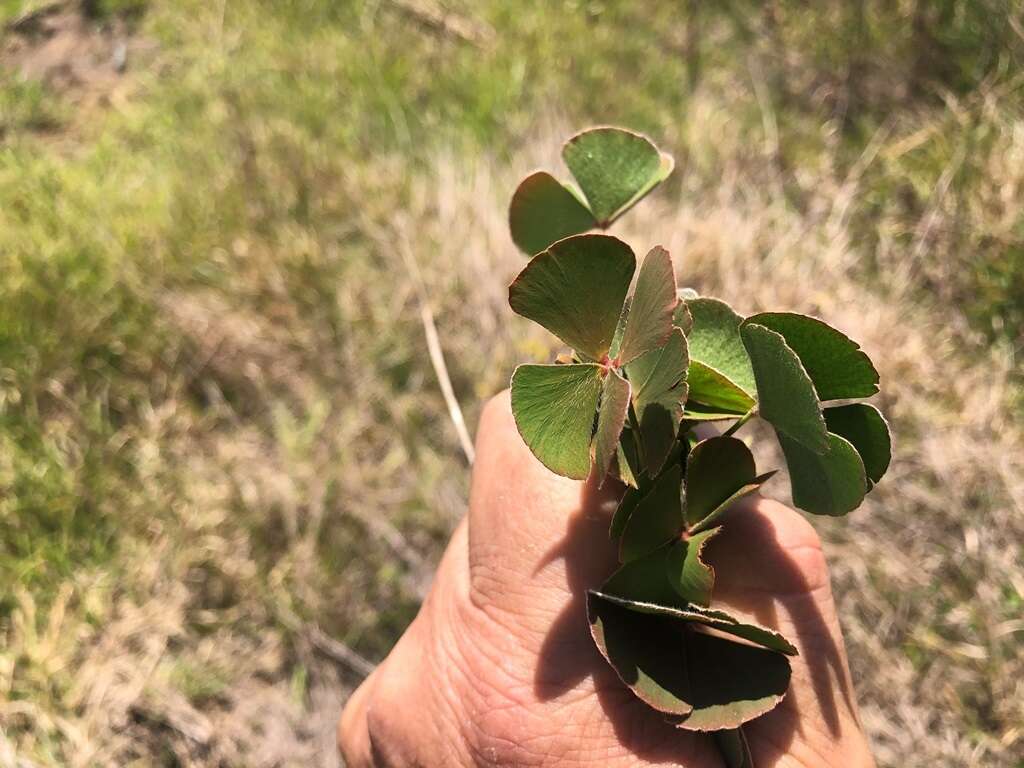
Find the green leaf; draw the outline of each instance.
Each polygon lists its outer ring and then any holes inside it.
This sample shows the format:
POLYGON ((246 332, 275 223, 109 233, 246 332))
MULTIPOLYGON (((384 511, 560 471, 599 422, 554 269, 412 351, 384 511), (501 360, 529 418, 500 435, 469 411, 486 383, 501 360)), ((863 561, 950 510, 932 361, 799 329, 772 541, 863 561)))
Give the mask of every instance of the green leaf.
POLYGON ((590 444, 595 415, 602 387, 601 366, 594 364, 574 364, 570 365, 520 365, 514 372, 511 383, 511 403, 514 419, 521 435, 535 456, 554 473, 576 479, 586 479, 590 469, 590 444))
POLYGON ((753 623, 740 621, 725 610, 705 608, 691 604, 684 606, 679 606, 672 603, 657 603, 621 597, 600 591, 596 593, 605 599, 635 612, 662 615, 717 630, 754 643, 766 649, 787 655, 799 655, 796 647, 781 633, 753 623))
POLYGON ((687 613, 691 615, 691 619, 705 626, 740 638, 756 644, 766 649, 787 655, 798 655, 798 650, 786 637, 779 632, 753 623, 740 621, 726 611, 719 609, 707 609, 692 605, 687 608, 687 613))
POLYGON ((770 711, 784 698, 789 686, 791 673, 790 664, 785 655, 754 646, 736 643, 716 636, 699 632, 689 632, 684 635, 686 642, 686 662, 690 699, 694 711, 678 723, 678 727, 687 730, 705 732, 738 727, 770 711))
MULTIPOLYGON (((744 415, 731 410, 728 411, 694 402, 691 397, 684 406, 683 420, 693 422, 703 422, 729 420, 736 420, 738 416, 744 415)), ((691 365, 691 375, 693 370, 691 365)))
POLYGON ((595 228, 597 224, 588 208, 568 189, 546 172, 538 171, 525 178, 514 193, 509 210, 509 221, 512 239, 520 249, 530 256, 547 249, 555 241, 595 228))
POLYGON ((716 412, 727 414, 729 419, 745 413, 756 403, 753 398, 723 374, 703 363, 691 359, 688 372, 689 396, 689 403, 716 412))
POLYGON ((828 434, 829 450, 823 454, 815 453, 779 431, 777 436, 784 453, 789 471, 793 501, 796 506, 813 514, 840 516, 858 508, 867 491, 866 478, 864 465, 857 451, 846 439, 834 434, 828 434))
POLYGON ((617 356, 621 364, 627 364, 642 355, 663 346, 667 341, 673 327, 673 316, 677 303, 674 269, 669 253, 661 247, 655 247, 646 256, 640 268, 621 344, 617 356))
POLYGON ((692 289, 682 288, 677 290, 677 304, 673 316, 673 323, 678 327, 687 335, 691 332, 693 325, 693 317, 691 312, 687 305, 687 301, 696 297, 696 293, 692 289))
POLYGON ((681 534, 683 526, 683 520, 680 493, 682 470, 679 465, 671 465, 658 477, 650 491, 639 501, 625 525, 620 543, 620 561, 627 562, 634 560, 652 551, 681 534))
POLYGON ((749 353, 757 384, 759 414, 780 432, 818 453, 825 453, 829 446, 826 426, 819 401, 813 384, 795 352, 790 349, 781 335, 760 325, 745 323, 741 330, 742 340, 749 353))
POLYGON ((691 525, 689 533, 693 535, 705 530, 717 524, 722 516, 739 501, 758 492, 764 483, 777 473, 775 471, 771 471, 756 478, 750 483, 739 488, 696 524, 691 525))
POLYGON ((632 132, 616 128, 597 128, 585 131, 569 139, 563 149, 563 158, 579 185, 588 202, 591 211, 601 227, 606 227, 638 201, 671 173, 674 163, 670 155, 661 153, 647 138, 632 132))
POLYGON ((745 321, 768 328, 783 336, 787 345, 796 353, 814 384, 819 399, 824 401, 845 398, 868 397, 878 392, 879 375, 868 357, 853 340, 821 320, 797 313, 775 312, 754 315, 745 321))
POLYGON ((636 454, 632 435, 627 428, 623 433, 616 447, 616 461, 614 469, 619 480, 626 485, 633 489, 638 487, 639 460, 636 454))
POLYGON ((685 609, 687 604, 672 587, 669 579, 668 556, 674 545, 670 543, 663 545, 639 558, 625 563, 611 575, 600 590, 602 594, 638 603, 651 603, 685 609))
MULTIPOLYGON (((635 482, 625 492, 612 518, 609 534, 610 539, 614 540, 621 537, 626 525, 637 505, 650 491, 655 483, 646 472, 639 471, 633 437, 628 426, 619 444, 620 450, 620 464, 624 455, 632 468, 631 474, 635 482)), ((665 462, 663 472, 674 465, 679 466, 681 471, 682 446, 681 442, 677 441, 665 462)))
POLYGON ((717 406, 722 404, 717 400, 709 401, 705 398, 724 386, 730 391, 724 396, 734 401, 738 399, 734 389, 746 394, 745 405, 739 404, 740 413, 748 410, 756 390, 756 386, 750 360, 740 337, 739 329, 743 319, 726 302, 710 298, 697 298, 686 302, 692 317, 693 325, 687 336, 690 349, 691 360, 711 370, 716 376, 706 373, 694 379, 691 385, 691 397, 706 405, 717 406), (709 379, 709 386, 698 389, 692 385, 698 381, 703 385, 705 379, 709 379))
POLYGON ((628 522, 639 503, 650 490, 650 482, 645 483, 641 480, 637 480, 640 487, 635 486, 627 488, 613 515, 609 531, 609 538, 613 541, 621 536, 628 522))
POLYGON ((863 461, 868 481, 868 490, 884 476, 891 459, 891 440, 888 426, 882 414, 873 406, 864 402, 823 409, 829 431, 844 438, 854 446, 863 461))
POLYGON ((684 404, 687 397, 687 382, 688 358, 686 341, 681 331, 677 328, 672 330, 664 346, 646 353, 626 366, 625 370, 633 389, 633 405, 638 421, 647 473, 652 477, 660 471, 675 444, 684 404))
POLYGON ((707 607, 710 604, 715 577, 714 569, 704 563, 701 557, 701 552, 706 543, 719 532, 722 528, 713 528, 685 539, 681 539, 673 544, 666 556, 666 566, 669 584, 685 602, 707 607))
POLYGON ((595 466, 599 480, 599 486, 603 484, 619 444, 619 438, 624 426, 630 401, 630 385, 616 370, 608 370, 605 375, 596 430, 594 438, 595 466))
POLYGON ((579 352, 599 362, 608 352, 635 268, 635 257, 627 245, 616 238, 604 235, 577 235, 559 241, 532 259, 509 287, 509 304, 515 312, 540 324, 579 352))
POLYGON ((608 354, 609 358, 614 359, 618 357, 623 337, 631 308, 632 299, 628 296, 624 301, 609 350, 608 354))
POLYGON ((687 462, 685 500, 686 518, 688 525, 693 526, 700 522, 743 487, 755 483, 756 469, 753 455, 742 441, 733 437, 718 436, 702 440, 691 450, 687 462))
POLYGON ((736 727, 772 709, 784 696, 789 684, 790 670, 788 659, 782 654, 694 630, 689 621, 676 615, 635 611, 613 598, 591 591, 588 595, 588 614, 592 635, 598 648, 623 682, 644 702, 661 712, 679 717, 677 725, 685 729, 705 731, 736 727))
POLYGON ((684 655, 685 647, 671 618, 633 612, 597 593, 590 592, 587 599, 588 615, 592 636, 599 650, 621 679, 639 699, 660 712, 676 715, 688 715, 693 709, 684 655))

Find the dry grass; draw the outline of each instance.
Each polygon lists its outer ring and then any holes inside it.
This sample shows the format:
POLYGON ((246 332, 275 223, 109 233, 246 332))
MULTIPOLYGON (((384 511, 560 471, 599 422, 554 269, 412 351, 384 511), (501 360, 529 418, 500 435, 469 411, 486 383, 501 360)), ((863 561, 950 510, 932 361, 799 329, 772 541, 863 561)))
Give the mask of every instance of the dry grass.
MULTIPOLYGON (((448 108, 415 71, 410 85, 382 64, 418 39, 397 15, 363 20, 375 59, 335 98, 336 62, 365 56, 360 41, 325 28, 309 51, 296 49, 283 32, 314 34, 289 16, 264 18, 258 4, 239 4, 216 35, 214 11, 197 2, 195 29, 173 8, 153 12, 184 41, 161 60, 174 83, 139 78, 156 117, 128 104, 122 130, 83 160, 42 157, 31 143, 11 150, 0 183, 26 204, 31 227, 0 207, 0 247, 19 254, 16 268, 0 272, 0 293, 15 309, 0 321, 47 333, 39 337, 0 336, 17 358, 0 363, 0 532, 31 539, 23 560, 1 561, 0 666, 0 766, 336 766, 333 721, 369 660, 380 659, 413 615, 449 533, 465 509, 469 472, 423 337, 418 289, 407 265, 417 263, 459 401, 472 431, 483 400, 504 387, 516 362, 548 356, 552 339, 508 310, 505 286, 524 262, 508 240, 504 206, 517 179, 534 166, 553 166, 568 121, 536 128, 507 161, 504 143, 492 154, 461 146, 423 158, 408 148, 367 153, 345 131, 374 133, 389 97, 388 131, 400 132, 402 108, 424 100, 448 108), (54 300, 46 288, 74 279, 76 290, 54 300), (247 67, 222 67, 227 54, 252 56, 247 67), (192 69, 181 63, 208 50, 212 59, 192 69), (82 551, 65 542, 78 532, 82 551)), ((662 138, 687 158, 672 185, 628 215, 620 232, 641 252, 657 242, 671 249, 682 282, 729 299, 742 311, 781 307, 822 314, 862 343, 880 367, 897 450, 890 474, 860 510, 842 521, 821 520, 864 716, 882 766, 1024 766, 1024 435, 1015 415, 1012 352, 971 332, 953 286, 965 252, 994 234, 992 253, 1018 236, 1024 121, 985 98, 948 107, 948 120, 986 126, 986 152, 974 155, 946 145, 941 121, 878 136, 853 169, 822 154, 783 174, 770 127, 787 127, 765 104, 752 134, 728 95, 750 89, 709 79, 662 138), (911 221, 873 174, 884 165, 883 181, 906 177, 927 187, 929 205, 911 221), (936 156, 948 174, 910 173, 921 160, 912 145, 936 156), (964 166, 985 180, 961 197, 964 166)), ((515 97, 493 83, 512 66, 489 58, 488 80, 457 79, 451 93, 489 84, 503 95, 494 106, 481 86, 465 108, 479 134, 515 97)), ((457 50, 464 72, 476 72, 478 52, 457 50)), ((437 61, 452 54, 451 41, 425 47, 437 61)), ((779 466, 778 457, 762 449, 763 466, 779 466)))
MULTIPOLYGON (((74 684, 49 700, 0 704, 0 720, 22 749, 67 765, 146 764, 172 754, 185 765, 336 765, 331 732, 343 695, 358 677, 316 646, 311 623, 293 623, 297 606, 308 622, 327 616, 349 642, 360 643, 358 626, 377 623, 378 600, 403 595, 410 608, 447 530, 464 508, 467 470, 426 356, 419 353, 408 374, 415 383, 398 399, 373 395, 379 371, 346 378, 348 389, 325 393, 303 372, 302 358, 316 349, 292 342, 266 319, 226 309, 209 296, 183 295, 167 300, 167 317, 194 339, 209 387, 237 375, 252 400, 273 391, 319 405, 300 414, 278 411, 271 441, 223 403, 200 424, 172 398, 151 416, 141 440, 141 483, 154 483, 167 464, 186 463, 188 484, 169 504, 190 545, 182 547, 155 517, 150 538, 126 558, 136 569, 128 592, 85 574, 68 586, 44 618, 23 593, 3 654, 41 677, 75 666, 74 684), (325 528, 347 538, 376 569, 316 557, 325 528), (229 520, 266 517, 247 539, 229 520), (269 579, 258 579, 268 547, 276 551, 269 579), (413 412, 428 422, 400 432, 413 412)), ((823 177, 813 216, 798 216, 764 185, 753 186, 737 173, 691 203, 657 199, 635 211, 625 233, 639 251, 658 242, 669 246, 683 280, 749 311, 778 306, 820 313, 865 344, 883 375, 883 405, 892 420, 898 450, 889 476, 860 511, 842 521, 821 520, 867 727, 883 766, 1014 766, 1024 751, 1024 678, 1018 596, 1024 592, 1020 547, 1024 537, 1024 445, 1019 427, 1006 412, 1008 360, 981 345, 947 309, 914 299, 912 285, 899 275, 874 288, 865 287, 859 256, 833 212, 843 190, 823 177)), ((407 249, 420 263, 459 395, 473 420, 481 399, 502 387, 515 360, 545 354, 548 340, 509 314, 503 287, 522 262, 507 241, 503 200, 516 174, 487 160, 465 163, 446 158, 416 184, 404 214, 380 228, 375 255, 395 297, 379 319, 398 349, 422 345, 413 291, 400 251, 407 249)), ((372 285, 339 286, 339 304, 347 306, 372 285)), ((353 356, 369 340, 351 339, 353 356)))

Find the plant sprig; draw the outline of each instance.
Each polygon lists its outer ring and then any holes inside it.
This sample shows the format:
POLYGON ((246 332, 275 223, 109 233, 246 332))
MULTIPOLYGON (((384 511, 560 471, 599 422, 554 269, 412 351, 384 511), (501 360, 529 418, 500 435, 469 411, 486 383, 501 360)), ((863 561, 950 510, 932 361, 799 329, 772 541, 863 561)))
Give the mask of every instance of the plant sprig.
POLYGON ((600 589, 588 592, 587 607, 593 638, 603 656, 635 695, 683 729, 712 732, 730 766, 753 765, 740 726, 772 709, 786 694, 795 646, 778 632, 736 618, 713 604, 715 573, 702 559, 702 550, 728 523, 728 512, 775 473, 758 474, 750 448, 733 434, 746 422, 757 417, 772 426, 786 460, 794 504, 811 514, 843 515, 857 508, 888 467, 891 451, 888 424, 874 405, 848 401, 876 395, 879 377, 868 356, 852 340, 820 319, 791 312, 767 312, 744 317, 723 301, 679 289, 670 254, 656 245, 638 267, 633 250, 622 240, 590 230, 606 228, 671 174, 674 161, 645 137, 622 129, 604 127, 584 131, 567 141, 562 155, 579 188, 567 185, 542 170, 525 178, 510 205, 510 225, 514 242, 532 258, 508 289, 511 309, 545 327, 574 351, 554 364, 520 364, 511 378, 512 410, 519 432, 535 456, 554 473, 577 479, 615 477, 625 485, 609 534, 618 544, 620 566, 600 589), (698 440, 694 429, 704 421, 732 422, 722 436, 698 440))

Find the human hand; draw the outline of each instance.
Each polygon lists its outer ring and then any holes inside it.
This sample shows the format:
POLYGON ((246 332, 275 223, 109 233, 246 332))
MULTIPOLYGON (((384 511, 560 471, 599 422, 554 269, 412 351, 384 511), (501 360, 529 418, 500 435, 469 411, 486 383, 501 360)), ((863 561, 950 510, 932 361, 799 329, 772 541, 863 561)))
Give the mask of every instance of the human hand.
MULTIPOLYGON (((722 761, 710 737, 674 728, 624 687, 591 640, 585 609, 585 590, 598 587, 618 564, 607 530, 619 491, 554 476, 535 459, 519 437, 505 393, 491 400, 481 417, 468 514, 454 533, 420 613, 389 655, 349 700, 339 724, 339 744, 349 768, 459 767, 684 766, 688 768, 721 768, 722 761)), ((793 658, 791 685, 785 699, 771 712, 744 727, 757 767, 856 768, 874 766, 858 719, 846 656, 832 598, 827 567, 816 532, 800 514, 776 502, 758 499, 731 510, 722 533, 704 549, 709 564, 720 566, 714 600, 733 612, 777 629, 795 641, 801 655, 793 658)))

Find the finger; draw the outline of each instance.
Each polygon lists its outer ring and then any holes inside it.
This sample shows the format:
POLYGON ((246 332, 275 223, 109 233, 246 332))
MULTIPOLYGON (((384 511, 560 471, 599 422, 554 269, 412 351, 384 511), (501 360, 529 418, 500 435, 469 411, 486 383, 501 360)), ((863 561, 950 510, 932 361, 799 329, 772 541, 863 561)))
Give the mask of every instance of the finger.
MULTIPOLYGON (((492 609, 514 615, 519 622, 534 623, 538 632, 546 628, 575 595, 600 584, 616 565, 616 554, 608 535, 608 524, 619 492, 609 482, 601 492, 593 481, 585 483, 554 475, 534 457, 519 435, 512 414, 507 391, 490 400, 484 411, 478 432, 476 456, 470 498, 469 559, 473 600, 492 609)), ((581 624, 586 618, 580 611, 581 624)))
POLYGON ((721 534, 711 541, 706 551, 707 560, 716 570, 715 602, 784 633, 797 646, 800 655, 791 659, 792 675, 790 691, 781 705, 761 722, 753 724, 750 738, 766 742, 773 731, 797 729, 801 724, 818 724, 805 734, 805 747, 816 735, 822 737, 822 748, 859 750, 863 745, 847 658, 831 590, 829 573, 821 542, 813 526, 801 514, 773 500, 757 499, 732 510, 721 534))
POLYGON ((812 524, 800 513, 778 502, 758 496, 740 503, 727 514, 721 533, 712 540, 707 549, 707 557, 721 568, 721 577, 716 585, 724 598, 729 594, 737 600, 757 594, 770 596, 797 593, 812 593, 823 598, 829 587, 828 570, 820 538, 812 524))
POLYGON ((467 765, 471 763, 458 739, 438 738, 438 733, 458 733, 463 717, 462 696, 451 692, 472 690, 464 681, 475 671, 464 667, 465 650, 475 647, 475 639, 465 635, 474 628, 464 621, 468 599, 467 526, 464 520, 456 529, 436 573, 431 590, 419 613, 388 655, 352 697, 343 713, 339 727, 339 746, 349 766, 357 768, 416 765, 467 765), (418 712, 430 714, 425 718, 409 717, 409 707, 414 704, 418 712))
POLYGON ((347 768, 373 768, 372 752, 367 719, 367 707, 380 670, 375 670, 349 698, 342 712, 337 731, 337 743, 347 768))

